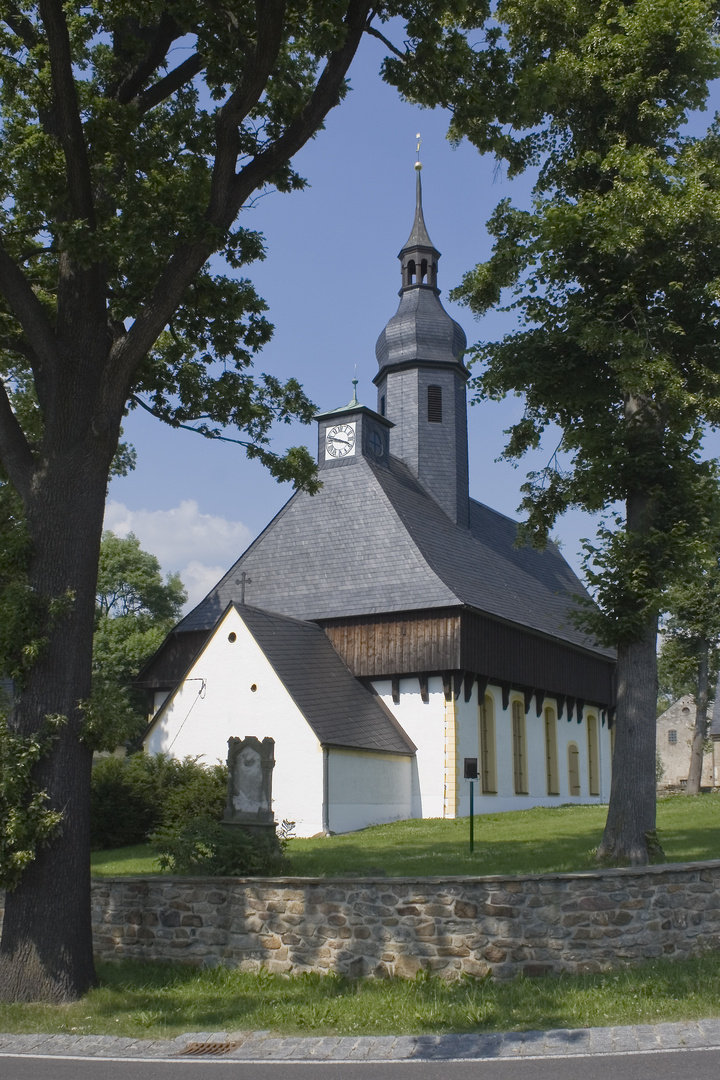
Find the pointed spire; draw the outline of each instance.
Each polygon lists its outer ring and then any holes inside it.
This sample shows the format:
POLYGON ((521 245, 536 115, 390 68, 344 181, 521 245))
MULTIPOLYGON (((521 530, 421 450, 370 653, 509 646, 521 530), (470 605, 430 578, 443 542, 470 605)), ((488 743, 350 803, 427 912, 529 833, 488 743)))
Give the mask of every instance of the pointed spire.
POLYGON ((425 247, 435 250, 431 240, 430 240, 424 220, 422 202, 422 196, 421 173, 422 166, 419 161, 415 163, 416 175, 416 200, 415 217, 412 229, 409 237, 402 250, 404 251, 410 248, 425 247))
POLYGON ((441 254, 433 245, 428 234, 423 215, 421 174, 422 164, 419 159, 420 137, 418 133, 417 158, 415 163, 416 179, 416 197, 415 216, 410 236, 398 255, 402 269, 402 291, 412 287, 422 286, 429 287, 437 291, 437 261, 441 254))

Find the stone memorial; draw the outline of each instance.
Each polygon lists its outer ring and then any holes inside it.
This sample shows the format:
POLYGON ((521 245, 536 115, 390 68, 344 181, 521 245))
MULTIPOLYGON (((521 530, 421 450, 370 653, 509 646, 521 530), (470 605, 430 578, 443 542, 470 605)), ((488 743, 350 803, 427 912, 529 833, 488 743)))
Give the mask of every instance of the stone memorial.
POLYGON ((255 735, 243 738, 231 737, 228 741, 228 795, 223 821, 225 825, 239 826, 252 833, 266 833, 275 834, 276 825, 272 809, 272 774, 275 763, 274 754, 274 739, 267 737, 260 741, 255 735))

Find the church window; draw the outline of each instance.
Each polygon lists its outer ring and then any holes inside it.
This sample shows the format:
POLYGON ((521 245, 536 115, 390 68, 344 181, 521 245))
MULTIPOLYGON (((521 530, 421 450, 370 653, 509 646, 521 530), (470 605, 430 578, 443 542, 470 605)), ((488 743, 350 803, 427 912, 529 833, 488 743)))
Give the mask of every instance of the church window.
POLYGON ((497 793, 496 764, 495 725, 494 716, 494 703, 491 695, 486 695, 483 702, 479 703, 479 740, 481 789, 484 794, 493 794, 497 793))
POLYGON ((429 422, 438 423, 442 423, 442 387, 437 385, 429 385, 427 389, 427 416, 429 422))
POLYGON ((423 283, 427 277, 428 265, 427 260, 423 259, 421 262, 421 269, 420 274, 419 283, 423 283))
POLYGON ((559 795, 558 772, 557 737, 557 726, 555 710, 549 707, 544 710, 545 744, 546 776, 546 789, 548 795, 559 795))
POLYGON ((599 782, 599 761, 598 728, 596 715, 589 713, 587 719, 588 759, 588 785, 590 795, 599 795, 600 791, 599 782))
POLYGON ((416 269, 416 265, 414 260, 410 260, 407 265, 407 284, 410 285, 415 282, 416 269))
POLYGON ((522 702, 517 700, 512 702, 512 730, 514 794, 528 794, 526 735, 524 707, 522 702))
POLYGON ((231 632, 228 636, 228 642, 233 643, 237 640, 237 636, 235 632, 231 632))
POLYGON ((672 729, 668 731, 668 742, 671 744, 677 744, 677 730, 672 729))
POLYGON ((386 414, 386 400, 385 395, 382 395, 380 399, 380 414, 385 417, 386 414))
POLYGON ((568 779, 569 793, 572 797, 581 795, 579 761, 579 752, 576 743, 570 742, 568 745, 568 779))

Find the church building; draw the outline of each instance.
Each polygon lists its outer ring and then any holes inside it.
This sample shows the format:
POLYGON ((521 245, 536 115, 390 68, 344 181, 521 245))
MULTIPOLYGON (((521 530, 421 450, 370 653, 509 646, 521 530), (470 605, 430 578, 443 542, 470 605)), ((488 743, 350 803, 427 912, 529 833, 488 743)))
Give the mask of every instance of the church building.
POLYGON ((225 760, 230 736, 275 739, 274 817, 295 821, 297 835, 347 831, 405 817, 458 817, 469 813, 470 775, 475 774, 475 813, 575 802, 605 802, 609 799, 615 662, 613 651, 600 647, 575 626, 571 614, 583 586, 554 545, 541 552, 516 545, 516 522, 469 497, 465 348, 465 333, 443 308, 437 284, 439 257, 425 226, 418 164, 415 220, 401 253, 400 305, 377 339, 376 407, 359 403, 356 393, 347 405, 318 415, 318 460, 322 488, 315 496, 297 492, 198 606, 179 623, 138 678, 153 702, 153 716, 143 741, 147 752, 225 760))

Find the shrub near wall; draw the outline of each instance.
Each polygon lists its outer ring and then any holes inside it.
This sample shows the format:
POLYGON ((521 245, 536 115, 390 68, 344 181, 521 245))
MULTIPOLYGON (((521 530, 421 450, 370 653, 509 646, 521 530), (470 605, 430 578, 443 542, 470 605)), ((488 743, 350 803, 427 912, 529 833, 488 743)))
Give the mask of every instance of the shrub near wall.
POLYGON ((514 877, 431 879, 309 879, 127 878, 93 880, 93 916, 96 951, 102 959, 139 958, 182 961, 200 965, 226 964, 252 970, 264 968, 274 972, 335 971, 351 975, 414 976, 420 969, 451 978, 467 975, 508 978, 523 972, 529 975, 594 972, 659 956, 681 958, 720 946, 720 861, 714 862, 572 874, 514 877))

